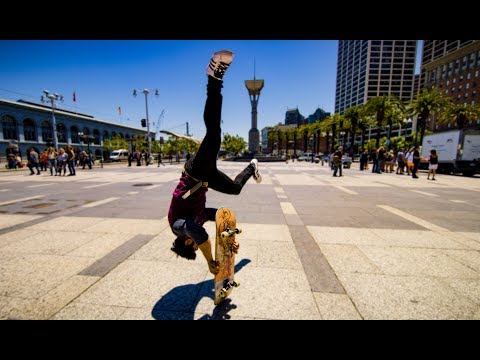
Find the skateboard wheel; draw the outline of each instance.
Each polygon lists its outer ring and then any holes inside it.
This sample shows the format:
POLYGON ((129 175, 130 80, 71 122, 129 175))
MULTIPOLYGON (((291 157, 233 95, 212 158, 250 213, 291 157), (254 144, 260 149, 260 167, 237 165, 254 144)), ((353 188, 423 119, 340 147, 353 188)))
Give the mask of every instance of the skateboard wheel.
POLYGON ((233 284, 234 287, 239 287, 240 286, 240 282, 238 281, 234 281, 233 284))
POLYGON ((228 238, 229 237, 229 233, 226 231, 225 231, 221 233, 221 238, 224 239, 228 238))
POLYGON ((221 297, 225 297, 226 295, 226 290, 225 289, 221 289, 219 293, 221 297))
POLYGON ((242 233, 242 229, 238 229, 238 227, 236 230, 237 234, 241 234, 242 233))

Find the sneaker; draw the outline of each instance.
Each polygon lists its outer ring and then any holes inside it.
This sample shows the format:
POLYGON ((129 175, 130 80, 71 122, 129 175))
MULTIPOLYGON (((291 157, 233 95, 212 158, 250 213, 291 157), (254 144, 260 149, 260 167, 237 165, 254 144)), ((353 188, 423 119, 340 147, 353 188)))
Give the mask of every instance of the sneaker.
POLYGON ((259 173, 258 168, 258 160, 256 159, 252 159, 250 163, 254 168, 254 172, 253 177, 257 183, 261 183, 262 179, 262 177, 259 173))
POLYGON ((214 53, 207 67, 207 74, 219 80, 222 80, 225 73, 227 69, 230 65, 233 60, 234 55, 232 51, 226 50, 221 50, 214 53))

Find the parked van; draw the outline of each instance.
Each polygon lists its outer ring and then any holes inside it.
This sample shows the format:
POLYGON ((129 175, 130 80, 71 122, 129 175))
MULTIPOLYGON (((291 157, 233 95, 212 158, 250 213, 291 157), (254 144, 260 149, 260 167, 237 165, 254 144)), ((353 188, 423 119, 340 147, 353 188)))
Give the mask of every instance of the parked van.
POLYGON ((115 150, 111 152, 110 159, 112 161, 117 161, 128 160, 128 150, 124 149, 119 149, 121 150, 115 150))

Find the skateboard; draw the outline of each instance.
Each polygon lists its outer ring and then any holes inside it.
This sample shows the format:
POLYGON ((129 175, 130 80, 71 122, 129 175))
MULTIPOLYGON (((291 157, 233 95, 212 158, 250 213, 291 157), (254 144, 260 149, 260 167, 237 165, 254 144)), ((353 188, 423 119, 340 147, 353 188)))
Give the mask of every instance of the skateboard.
POLYGON ((225 207, 220 207, 216 213, 216 232, 215 255, 215 260, 219 265, 219 272, 215 276, 214 280, 215 288, 215 293, 214 304, 217 305, 230 295, 234 287, 238 287, 240 283, 234 279, 235 254, 232 250, 231 245, 235 240, 236 234, 240 234, 241 230, 236 227, 236 219, 232 211, 225 207))
POLYGON ((166 130, 162 130, 159 132, 172 136, 190 141, 198 145, 202 144, 202 140, 186 135, 183 135, 175 133, 166 130))

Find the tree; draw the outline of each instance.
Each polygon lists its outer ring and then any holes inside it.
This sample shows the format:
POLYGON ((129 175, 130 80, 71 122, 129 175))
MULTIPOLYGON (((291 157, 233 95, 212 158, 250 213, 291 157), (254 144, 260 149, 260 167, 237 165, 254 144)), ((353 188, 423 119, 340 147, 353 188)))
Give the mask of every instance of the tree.
POLYGON ((351 150, 353 151, 354 149, 356 130, 359 125, 360 122, 364 115, 364 107, 361 105, 357 106, 354 106, 347 109, 344 113, 344 117, 349 121, 351 128, 351 150))
POLYGON ((387 136, 386 147, 387 151, 391 146, 390 145, 391 134, 392 128, 394 124, 399 124, 403 123, 406 116, 405 107, 399 99, 396 99, 395 105, 388 108, 385 114, 388 126, 388 131, 387 136))
POLYGON ((109 151, 117 150, 122 149, 127 149, 128 147, 127 141, 120 136, 120 134, 116 134, 111 140, 109 139, 104 139, 103 143, 103 147, 109 151))
POLYGON ((334 114, 328 118, 328 123, 331 127, 332 131, 332 141, 331 152, 334 152, 336 149, 336 143, 337 139, 336 138, 336 134, 337 130, 340 125, 341 121, 343 121, 343 116, 337 113, 334 114))
POLYGON ((330 138, 329 133, 330 135, 330 130, 333 129, 333 120, 331 116, 329 116, 320 123, 320 129, 326 136, 326 153, 330 153, 330 138))
POLYGON ((371 114, 376 116, 377 133, 376 138, 376 146, 378 149, 380 142, 381 128, 383 127, 385 120, 386 114, 390 111, 395 107, 400 107, 399 100, 388 95, 384 95, 369 99, 366 104, 366 110, 368 114, 371 114))
POLYGON ((275 144, 278 140, 278 135, 276 130, 274 129, 276 128, 272 128, 268 133, 267 137, 269 145, 269 147, 273 154, 275 144))
MULTIPOLYGON (((430 115, 432 115, 441 112, 447 108, 451 100, 445 97, 436 89, 428 89, 423 91, 419 94, 407 105, 407 109, 410 114, 418 117, 416 132, 420 131, 420 143, 422 143, 426 127, 426 122, 430 115)), ((417 136, 415 136, 415 141, 414 146, 417 146, 417 136)))
POLYGON ((367 129, 368 129, 375 124, 375 120, 372 115, 368 116, 366 112, 364 107, 363 115, 359 120, 359 121, 358 125, 361 130, 361 149, 365 149, 365 141, 366 133, 367 129))
POLYGON ((476 120, 480 118, 480 105, 454 104, 450 104, 446 109, 446 110, 439 118, 438 123, 443 124, 448 124, 452 122, 456 122, 458 129, 463 129, 467 123, 471 120, 476 120))
POLYGON ((234 153, 236 155, 243 152, 247 149, 247 142, 241 137, 237 135, 233 136, 227 133, 228 134, 225 134, 223 139, 222 144, 226 152, 230 153, 234 153))
POLYGON ((284 131, 277 128, 276 133, 277 131, 278 145, 278 155, 281 155, 282 146, 283 142, 285 139, 286 138, 285 133, 284 131))

